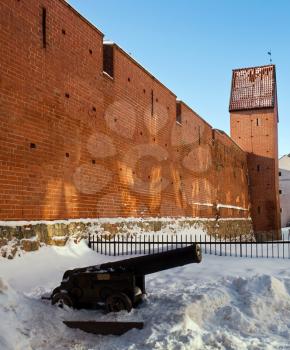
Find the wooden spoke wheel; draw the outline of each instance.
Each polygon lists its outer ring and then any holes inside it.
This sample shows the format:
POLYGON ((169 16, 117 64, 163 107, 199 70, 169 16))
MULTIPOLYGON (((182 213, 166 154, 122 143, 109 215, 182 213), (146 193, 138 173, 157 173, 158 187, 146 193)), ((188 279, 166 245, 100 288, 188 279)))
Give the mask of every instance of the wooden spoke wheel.
POLYGON ((55 304, 62 308, 63 308, 65 304, 67 306, 69 307, 73 307, 74 305, 73 300, 69 295, 68 293, 64 292, 60 292, 55 294, 54 294, 52 298, 52 304, 55 305, 55 304))
POLYGON ((106 307, 108 312, 118 312, 124 310, 128 310, 126 311, 130 312, 132 308, 132 302, 128 296, 124 293, 114 293, 116 294, 109 295, 106 300, 106 307))

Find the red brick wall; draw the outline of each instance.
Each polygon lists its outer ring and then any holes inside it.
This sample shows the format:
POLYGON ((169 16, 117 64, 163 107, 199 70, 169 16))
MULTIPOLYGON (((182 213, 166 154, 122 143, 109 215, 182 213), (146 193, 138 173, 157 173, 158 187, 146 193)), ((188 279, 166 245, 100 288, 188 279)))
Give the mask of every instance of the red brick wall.
POLYGON ((61 0, 2 0, 0 4, 1 75, 0 79, 0 220, 83 218, 92 217, 143 216, 248 217, 248 211, 220 206, 220 204, 248 209, 249 203, 247 177, 246 154, 225 134, 214 129, 186 105, 181 102, 181 124, 176 123, 176 96, 119 48, 114 45, 114 79, 103 73, 103 35, 61 0), (43 49, 42 34, 42 10, 44 6, 47 14, 47 46, 43 49))

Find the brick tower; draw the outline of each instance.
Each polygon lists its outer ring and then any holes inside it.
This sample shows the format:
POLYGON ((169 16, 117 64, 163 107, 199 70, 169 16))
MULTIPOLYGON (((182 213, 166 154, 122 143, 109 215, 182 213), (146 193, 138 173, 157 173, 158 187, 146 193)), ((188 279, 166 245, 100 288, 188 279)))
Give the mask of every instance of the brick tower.
POLYGON ((229 107, 231 124, 231 137, 243 150, 247 152, 249 180, 249 190, 252 204, 251 211, 253 223, 253 227, 256 234, 262 233, 266 233, 268 237, 274 235, 275 238, 279 238, 281 225, 280 220, 280 212, 278 178, 278 134, 277 130, 278 122, 278 113, 275 66, 273 65, 263 66, 233 70, 230 103, 229 107))

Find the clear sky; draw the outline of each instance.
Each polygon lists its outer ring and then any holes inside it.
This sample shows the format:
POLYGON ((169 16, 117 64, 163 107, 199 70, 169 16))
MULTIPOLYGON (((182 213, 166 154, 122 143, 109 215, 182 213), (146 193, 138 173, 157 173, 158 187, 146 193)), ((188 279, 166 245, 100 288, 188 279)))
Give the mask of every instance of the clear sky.
POLYGON ((271 48, 273 62, 276 66, 277 72, 279 119, 279 156, 290 152, 290 101, 289 96, 290 74, 290 0, 133 0, 68 0, 70 4, 105 34, 105 38, 115 42, 131 55, 176 94, 178 98, 184 101, 213 126, 229 133, 229 115, 228 108, 232 68, 237 68, 268 64, 270 59, 267 53, 271 48))

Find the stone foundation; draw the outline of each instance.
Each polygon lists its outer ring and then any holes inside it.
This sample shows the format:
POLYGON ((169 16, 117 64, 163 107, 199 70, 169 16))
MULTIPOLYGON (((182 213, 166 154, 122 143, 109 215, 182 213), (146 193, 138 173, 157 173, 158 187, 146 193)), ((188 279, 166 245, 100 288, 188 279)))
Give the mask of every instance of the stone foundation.
POLYGON ((18 251, 35 251, 44 244, 60 246, 64 246, 69 238, 77 242, 83 239, 87 239, 89 234, 93 234, 100 233, 108 235, 108 237, 118 234, 129 236, 142 233, 150 232, 154 232, 162 234, 175 234, 182 230, 186 230, 187 234, 198 234, 205 233, 219 237, 232 236, 244 236, 252 235, 252 224, 250 219, 221 219, 217 221, 213 219, 175 218, 150 218, 146 219, 126 218, 110 219, 79 220, 81 221, 74 220, 45 222, 29 222, 31 223, 20 222, 10 223, 8 222, 0 224, 0 253, 3 257, 12 258, 16 255, 18 251))

